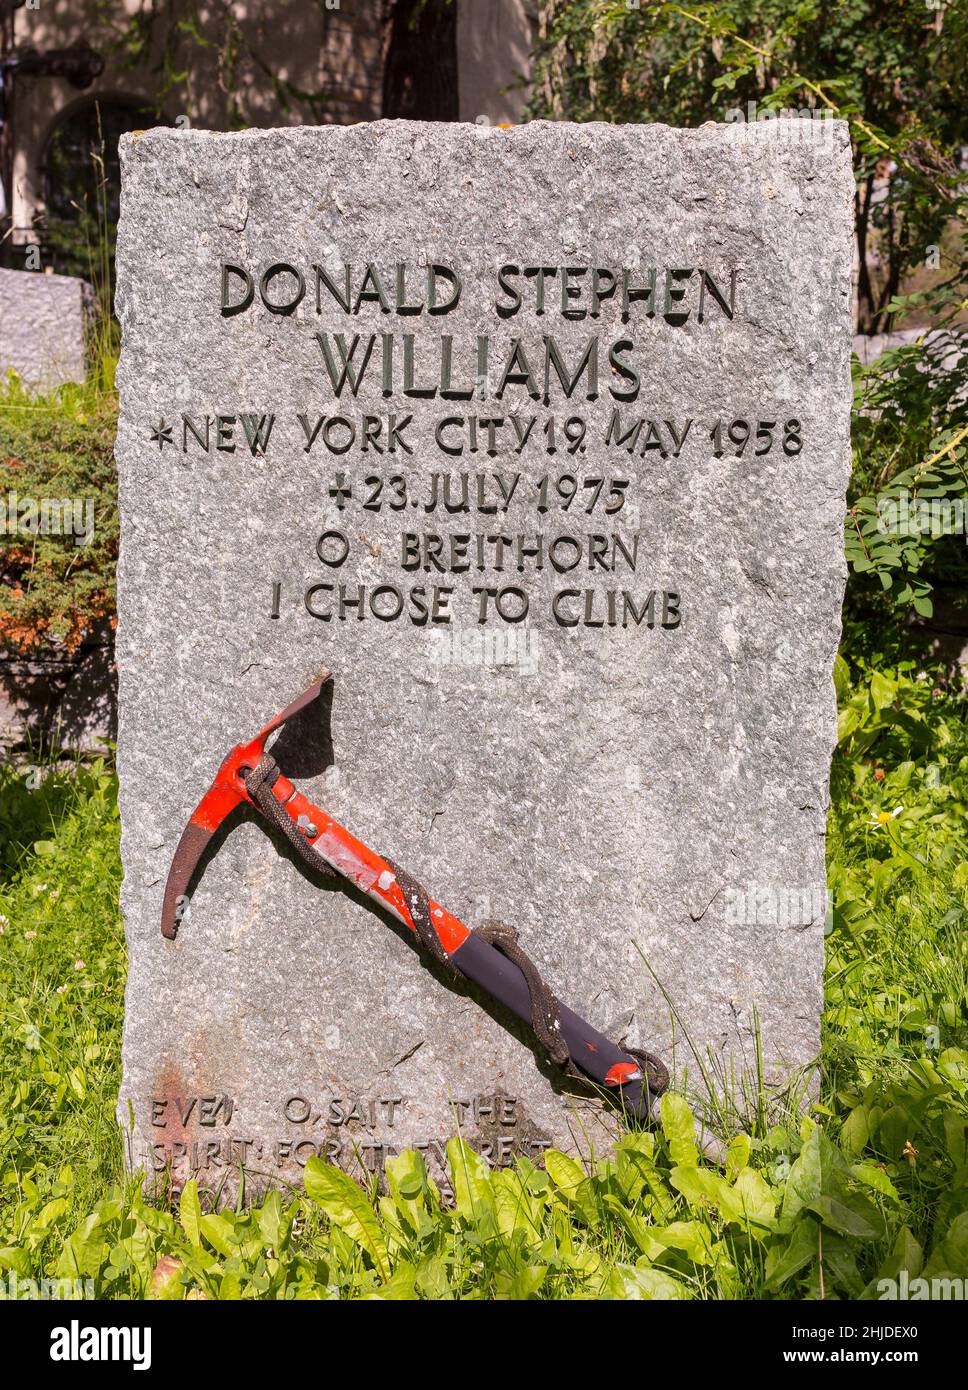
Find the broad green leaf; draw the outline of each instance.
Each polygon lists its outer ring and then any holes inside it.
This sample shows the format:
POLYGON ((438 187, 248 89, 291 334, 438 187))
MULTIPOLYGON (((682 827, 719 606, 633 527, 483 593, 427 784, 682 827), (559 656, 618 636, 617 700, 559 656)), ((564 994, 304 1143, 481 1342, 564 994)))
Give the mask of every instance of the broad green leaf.
POLYGON ((288 1211, 284 1208, 281 1195, 276 1189, 268 1194, 258 1216, 258 1225, 267 1249, 271 1249, 277 1258, 288 1248, 292 1222, 292 1210, 288 1211))
POLYGON ((487 1227, 492 1211, 492 1200, 489 1171, 485 1160, 460 1138, 456 1137, 449 1141, 447 1148, 448 1159, 457 1210, 465 1220, 476 1223, 481 1222, 487 1227))
POLYGON ((215 1213, 206 1213, 199 1217, 200 1234, 209 1245, 226 1259, 240 1254, 240 1247, 233 1226, 225 1216, 215 1213))
POLYGON ((768 1252, 765 1269, 767 1288, 778 1288, 818 1257, 819 1247, 819 1224, 802 1215, 794 1227, 792 1236, 786 1246, 781 1249, 773 1249, 768 1252))
POLYGON ((652 1234, 656 1243, 667 1249, 678 1249, 697 1265, 710 1265, 714 1262, 712 1237, 709 1227, 699 1220, 686 1222, 673 1222, 666 1226, 653 1228, 652 1234))
POLYGON ((196 1180, 191 1178, 184 1186, 179 1204, 179 1217, 181 1224, 193 1247, 198 1248, 202 1245, 201 1219, 202 1215, 196 1180))
POLYGON ((727 1178, 733 1182, 748 1164, 752 1148, 752 1142, 750 1136, 744 1133, 735 1137, 729 1145, 726 1156, 725 1169, 727 1178))
POLYGON ((671 1275, 659 1269, 619 1264, 616 1270, 622 1286, 622 1297, 630 1301, 655 1301, 688 1300, 693 1296, 687 1287, 671 1275))
POLYGON ((547 1266, 527 1263, 521 1260, 511 1272, 500 1270, 496 1282, 498 1297, 515 1301, 524 1301, 534 1297, 544 1282, 548 1271, 547 1266))
POLYGON ((31 1264, 29 1251, 24 1246, 16 1247, 0 1247, 0 1269, 12 1270, 23 1278, 29 1276, 31 1264))
POLYGON ((645 1146, 636 1146, 627 1148, 624 1155, 630 1165, 636 1167, 641 1174, 648 1190, 655 1215, 662 1220, 667 1220, 675 1208, 675 1198, 664 1180, 663 1173, 645 1146))
POLYGON ((924 1259, 922 1248, 908 1227, 904 1225, 899 1232, 891 1252, 878 1271, 878 1279, 898 1279, 901 1270, 906 1270, 910 1278, 918 1277, 922 1270, 924 1259))
POLYGON ((419 1231, 427 1213, 426 1195, 428 1188, 428 1179, 425 1161, 419 1152, 405 1149, 399 1156, 386 1160, 385 1171, 388 1188, 397 1213, 414 1233, 419 1231))
POLYGON ((841 1142, 849 1154, 853 1155, 860 1154, 869 1142, 870 1136, 869 1116, 866 1107, 859 1105, 851 1110, 843 1124, 841 1131, 841 1142))
POLYGON ((389 1261, 385 1241, 377 1218, 370 1201, 353 1179, 339 1169, 314 1157, 307 1162, 304 1181, 307 1195, 322 1208, 333 1224, 343 1231, 369 1255, 383 1283, 389 1279, 389 1261))
POLYGON ((968 1162, 968 1123, 963 1115, 956 1112, 947 1114, 943 1118, 947 1153, 956 1169, 963 1168, 968 1162))
POLYGON ((441 1254, 421 1260, 416 1273, 416 1289, 427 1299, 433 1301, 447 1301, 454 1297, 450 1271, 441 1254))
POLYGON ((554 1149, 549 1149, 545 1155, 545 1168, 556 1188, 566 1197, 574 1200, 578 1189, 587 1177, 585 1170, 575 1159, 554 1149))
POLYGON ((623 1135, 616 1146, 616 1151, 629 1155, 643 1155, 651 1160, 654 1156, 656 1149, 656 1136, 653 1130, 633 1129, 623 1135))
POLYGON ((777 1200, 774 1191, 759 1172, 749 1168, 741 1172, 734 1185, 732 1191, 739 1203, 743 1216, 753 1227, 771 1228, 775 1218, 777 1200))
POLYGON ((411 1264, 401 1262, 396 1268, 391 1278, 378 1289, 367 1295, 364 1301, 415 1301, 419 1297, 416 1286, 417 1271, 411 1264))
POLYGON ((786 1183, 782 1208, 782 1218, 788 1222, 808 1203, 818 1199, 821 1188, 820 1129, 812 1125, 810 1131, 791 1169, 786 1183))
POLYGON ((932 1250, 925 1265, 923 1273, 926 1278, 952 1275, 963 1278, 968 1274, 968 1212, 963 1212, 953 1220, 944 1237, 932 1250))
POLYGON ((69 1209, 69 1203, 66 1197, 57 1197, 46 1204, 32 1223, 33 1230, 44 1230, 59 1220, 69 1209))
POLYGON ((897 687, 890 678, 878 671, 874 671, 871 676, 870 689, 871 698, 875 708, 879 710, 890 704, 894 699, 897 687))
POLYGON ((698 1211, 707 1210, 711 1207, 718 1211, 725 1221, 735 1221, 743 1217, 742 1202, 723 1176, 710 1170, 687 1165, 674 1167, 668 1175, 672 1186, 681 1193, 691 1208, 698 1211))
MULTIPOLYGON (((91 1213, 65 1242, 56 1266, 56 1276, 63 1278, 94 1277, 99 1273, 108 1249, 108 1244, 103 1235, 103 1229, 98 1213, 91 1213)), ((137 1241, 138 1227, 128 1243, 137 1247, 139 1256, 144 1256, 147 1245, 144 1230, 141 1226, 141 1242, 137 1241)))
POLYGON ((399 1210, 391 1196, 381 1196, 376 1197, 375 1208, 381 1223, 391 1260, 406 1251, 415 1233, 402 1218, 399 1210))
POLYGON ((660 1099, 660 1116, 663 1133, 669 1145, 671 1157, 674 1164, 683 1165, 695 1165, 698 1161, 698 1153, 695 1141, 695 1121, 688 1105, 684 1098, 671 1092, 666 1092, 660 1099))
POLYGON ((841 1234, 865 1240, 875 1240, 883 1238, 885 1231, 885 1221, 877 1207, 867 1198, 858 1192, 832 1192, 822 1194, 806 1206, 820 1216, 826 1226, 841 1234))
POLYGON ((629 1204, 637 1203, 646 1182, 645 1166, 649 1164, 654 1170, 655 1135, 651 1131, 633 1130, 624 1135, 614 1149, 614 1169, 616 1179, 629 1204))
POLYGON ((579 1212, 586 1223, 593 1227, 599 1220, 602 1212, 595 1182, 587 1176, 584 1169, 572 1158, 556 1150, 548 1150, 545 1155, 546 1167, 553 1184, 556 1197, 568 1204, 570 1210, 579 1212))
POLYGON ((889 1177, 882 1167, 872 1162, 864 1162, 853 1165, 850 1170, 853 1177, 865 1185, 881 1193, 896 1202, 900 1200, 899 1193, 889 1177))
POLYGON ((491 1185, 497 1228, 502 1236, 511 1236, 517 1231, 525 1231, 529 1238, 535 1238, 539 1229, 539 1223, 536 1218, 533 1200, 518 1175, 512 1170, 496 1170, 491 1177, 491 1185))

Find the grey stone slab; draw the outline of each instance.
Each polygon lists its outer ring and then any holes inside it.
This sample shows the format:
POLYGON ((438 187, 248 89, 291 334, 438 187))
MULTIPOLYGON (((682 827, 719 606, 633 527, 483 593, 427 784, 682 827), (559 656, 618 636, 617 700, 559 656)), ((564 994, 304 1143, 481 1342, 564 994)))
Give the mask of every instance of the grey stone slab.
POLYGON ((0 269, 0 378, 13 368, 26 384, 48 390, 69 382, 83 383, 85 377, 85 334, 93 306, 92 290, 86 282, 75 277, 0 269))
MULTIPOLYGON (((427 967, 404 938, 349 895, 314 883, 252 820, 226 837, 195 887, 190 914, 176 942, 159 935, 162 892, 178 835, 231 745, 251 736, 325 666, 335 673, 330 767, 319 728, 286 772, 359 837, 420 877, 468 925, 508 920, 564 1001, 597 1026, 662 1054, 675 1066, 676 1085, 702 1098, 704 1072, 741 1105, 759 1027, 771 1086, 786 1086, 818 1052, 824 914, 824 834, 835 705, 831 671, 840 629, 844 496, 849 464, 851 199, 847 129, 816 141, 707 125, 699 130, 536 123, 510 130, 406 122, 240 134, 154 131, 124 141, 118 308, 124 326, 118 454, 123 525, 119 627, 121 810, 129 961, 121 1116, 134 1162, 230 1184, 241 1155, 253 1173, 291 1182, 311 1152, 377 1168, 389 1150, 463 1133, 503 1162, 513 1150, 604 1151, 613 1114, 542 1062, 518 1027, 427 967), (405 305, 424 297, 427 265, 452 267, 462 281, 459 303, 447 313, 398 313, 394 266, 406 271, 405 305), (351 270, 352 310, 369 262, 379 268, 388 301, 345 312, 312 268, 351 270), (290 315, 268 312, 258 292, 262 274, 279 262, 299 269, 307 293, 290 315), (356 395, 336 397, 320 344, 373 352, 356 395), (471 512, 430 509, 433 476, 469 474, 471 512), (253 303, 225 316, 219 302, 224 263, 252 277, 253 303), (395 416, 408 448, 360 447, 363 418, 395 416), (567 395, 546 339, 574 371, 593 337, 598 341, 598 386, 587 369, 567 395), (477 380, 478 397, 441 397, 442 342, 452 338, 452 391, 477 380), (368 601, 380 586, 394 586, 403 596, 401 617, 374 617, 368 601), (321 562, 316 543, 325 531, 343 532, 348 557, 340 568, 321 562), (275 416, 265 453, 252 452, 241 415, 275 416), (561 312, 563 275, 524 275, 526 267, 585 268, 561 312), (623 268, 632 289, 656 269, 656 300, 631 299, 623 316, 623 268), (534 381, 507 376, 513 340, 521 341, 534 381), (347 417, 308 440, 298 418, 347 417), (497 419, 493 454, 466 421, 497 419), (413 569, 404 535, 433 536, 413 569), (437 585, 439 621, 415 622, 437 585), (519 478, 505 512, 495 477, 519 478), (384 335, 392 336, 392 383, 382 379, 384 335)), ((296 278, 270 275, 268 295, 277 305, 296 295, 296 278)), ((397 604, 385 588, 376 601, 384 616, 397 604)))

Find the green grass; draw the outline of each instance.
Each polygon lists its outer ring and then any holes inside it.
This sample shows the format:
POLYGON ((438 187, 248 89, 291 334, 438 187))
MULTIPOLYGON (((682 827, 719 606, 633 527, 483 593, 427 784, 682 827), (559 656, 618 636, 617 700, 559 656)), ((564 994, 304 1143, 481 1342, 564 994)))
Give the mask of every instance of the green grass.
POLYGON ((665 1098, 661 1132, 627 1135, 614 1160, 588 1170, 553 1152, 544 1172, 522 1160, 511 1170, 491 1171, 457 1139, 449 1151, 456 1205, 444 1205, 419 1156, 406 1153, 388 1165, 389 1192, 365 1193, 339 1171, 312 1160, 303 1197, 275 1194, 254 1210, 202 1212, 192 1182, 172 1204, 149 1205, 123 1173, 114 1105, 118 1087, 125 956, 117 903, 120 876, 115 782, 104 764, 51 771, 40 784, 12 767, 0 772, 0 914, 0 1271, 20 1278, 84 1278, 99 1296, 315 1298, 876 1298, 881 1277, 968 1276, 968 819, 968 741, 964 701, 910 670, 847 673, 839 675, 842 741, 834 767, 829 871, 836 904, 829 940, 822 1099, 806 1117, 754 1114, 748 1133, 733 1134, 725 1171, 698 1157, 686 1102, 665 1098))
POLYGON ((107 1182, 121 1176, 120 1150, 112 1116, 120 1079, 119 1044, 126 962, 118 909, 120 878, 116 789, 112 775, 100 763, 38 778, 37 770, 5 768, 0 774, 0 927, 0 998, 2 1046, 0 1072, 0 1168, 5 1206, 21 1176, 37 1175, 42 1182, 69 1163, 75 1169, 77 1202, 94 1204, 107 1182))

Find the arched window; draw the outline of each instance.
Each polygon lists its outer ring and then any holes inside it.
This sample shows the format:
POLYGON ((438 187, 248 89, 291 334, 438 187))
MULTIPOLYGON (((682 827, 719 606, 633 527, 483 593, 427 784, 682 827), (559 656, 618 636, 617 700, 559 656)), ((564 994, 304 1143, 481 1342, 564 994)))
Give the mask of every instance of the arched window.
POLYGON ((43 185, 46 208, 47 239, 56 271, 89 277, 92 251, 101 255, 106 245, 112 263, 120 200, 120 172, 118 144, 122 134, 160 124, 156 111, 135 98, 95 97, 71 108, 52 130, 45 152, 43 185))

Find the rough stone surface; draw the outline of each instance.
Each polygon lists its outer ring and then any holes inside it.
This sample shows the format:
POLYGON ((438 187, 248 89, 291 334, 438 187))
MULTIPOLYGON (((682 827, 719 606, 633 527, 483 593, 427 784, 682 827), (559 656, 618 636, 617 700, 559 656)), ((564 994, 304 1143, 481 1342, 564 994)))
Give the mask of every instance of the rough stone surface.
MULTIPOLYGON (((222 1183, 242 1155, 252 1172, 294 1182, 311 1152, 378 1167, 389 1146, 436 1143, 461 1130, 500 1161, 514 1148, 604 1149, 613 1121, 535 1054, 520 1029, 427 966, 400 934, 346 893, 322 887, 250 819, 234 828, 204 870, 176 944, 159 933, 162 891, 179 834, 223 757, 327 667, 337 673, 330 730, 311 722, 282 765, 305 791, 363 839, 407 867, 467 924, 509 920, 558 994, 602 1029, 664 1054, 686 1092, 702 1095, 701 1065, 741 1105, 759 1028, 772 1084, 788 1085, 817 1053, 821 999, 825 806, 836 715, 832 676, 844 577, 842 529, 848 454, 852 178, 846 129, 813 144, 770 131, 533 123, 514 130, 398 122, 237 134, 155 131, 124 141, 118 304, 124 332, 121 371, 120 762, 129 976, 120 1120, 134 1119, 131 1160, 222 1183), (534 312, 535 277, 517 277, 523 308, 502 319, 497 271, 502 266, 630 268, 633 286, 658 267, 656 313, 634 300, 624 323, 619 293, 601 301, 599 318, 563 318, 560 279, 547 279, 546 313, 534 312), (579 538, 585 559, 562 573, 509 550, 501 573, 485 541, 485 566, 460 573, 401 569, 401 532, 579 538), (303 600, 313 584, 451 586, 449 624, 348 617, 313 618, 303 600), (587 373, 567 400, 552 370, 549 405, 513 382, 496 398, 513 337, 520 339, 543 389, 546 334, 573 367, 592 334, 601 340, 598 394, 589 400, 587 373), (385 415, 414 416, 404 433, 413 453, 310 448, 296 417, 385 415), (381 338, 358 395, 335 399, 316 334, 395 334, 393 392, 381 393, 381 338), (506 513, 425 511, 432 473, 478 473, 522 476, 506 513), (472 378, 478 334, 492 339, 486 400, 405 395, 402 334, 413 333, 416 384, 438 378, 442 333, 453 336, 454 382, 472 378), (537 421, 520 455, 505 423, 494 453, 442 453, 434 429, 444 416, 511 419, 537 421), (405 261, 409 301, 419 300, 428 261, 454 266, 464 281, 458 308, 444 315, 394 313, 394 265, 405 261), (276 414, 266 455, 254 457, 236 421, 230 453, 184 436, 183 416, 276 414), (368 261, 380 268, 391 302, 346 315, 325 288, 317 314, 313 263, 338 278, 349 261, 355 297, 368 261), (259 300, 258 277, 277 261, 301 268, 308 291, 293 315, 270 314, 259 300), (522 586, 531 603, 525 623, 479 622, 477 586, 522 586), (236 315, 219 313, 223 260, 254 274, 255 303, 236 315), (639 542, 636 567, 590 568, 588 534, 639 542), (343 530, 351 548, 341 569, 320 563, 315 544, 324 530, 343 530), (737 272, 732 319, 709 294, 699 323, 700 266, 726 296, 737 272), (667 268, 694 268, 682 299, 664 316, 667 268), (608 363, 611 345, 642 377, 636 400, 615 401, 631 381, 608 363), (617 405, 623 432, 645 419, 634 451, 605 439, 617 405), (653 626, 627 618, 623 590, 640 606, 656 590, 653 626), (575 415, 588 425, 582 447, 572 454, 562 426, 575 415), (737 418, 753 422, 742 457, 725 432, 737 418), (621 510, 604 513, 613 478, 629 480, 621 510), (574 471, 580 489, 567 511, 556 481, 574 471), (666 423, 693 420, 677 458, 666 423), (393 511, 394 474, 407 479, 407 506, 393 511), (596 509, 584 481, 606 478, 596 509), (548 454, 547 418, 557 419, 556 453, 548 454), (279 619, 270 618, 273 582, 281 583, 279 619), (354 488, 339 511, 338 473, 354 488), (776 421, 769 450, 758 422, 776 421), (723 421, 719 458, 710 430, 723 421)), ((590 275, 575 277, 571 308, 590 308, 590 275)), ((281 303, 296 283, 281 275, 268 290, 281 303)))
POLYGON ((90 285, 75 277, 0 269, 0 378, 13 368, 26 384, 48 390, 69 382, 83 383, 85 375, 85 331, 93 300, 90 285))

